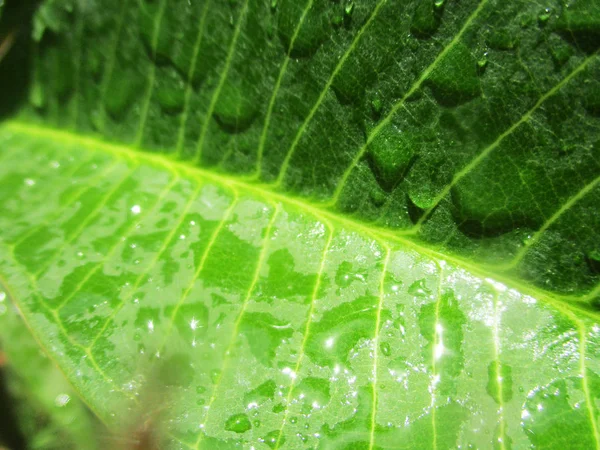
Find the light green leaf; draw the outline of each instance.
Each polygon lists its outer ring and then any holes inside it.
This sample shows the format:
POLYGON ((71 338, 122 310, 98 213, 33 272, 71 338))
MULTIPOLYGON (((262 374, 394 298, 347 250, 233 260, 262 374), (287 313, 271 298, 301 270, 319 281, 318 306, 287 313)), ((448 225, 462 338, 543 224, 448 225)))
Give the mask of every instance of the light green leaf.
POLYGON ((600 448, 598 328, 600 198, 599 7, 593 0, 542 5, 526 1, 353 1, 107 1, 99 3, 45 1, 35 15, 30 102, 0 127, 0 273, 32 331, 103 421, 117 427, 145 409, 144 392, 164 384, 165 410, 162 438, 167 448, 247 448, 600 448))

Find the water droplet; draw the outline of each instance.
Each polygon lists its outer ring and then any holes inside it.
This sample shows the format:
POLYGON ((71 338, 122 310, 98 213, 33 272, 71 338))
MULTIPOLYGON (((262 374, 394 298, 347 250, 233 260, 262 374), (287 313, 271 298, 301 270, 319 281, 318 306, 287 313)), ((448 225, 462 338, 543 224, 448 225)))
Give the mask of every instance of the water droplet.
POLYGON ((488 62, 488 51, 484 52, 482 56, 477 62, 477 66, 479 74, 482 74, 487 66, 488 62))
POLYGON ((280 433, 279 430, 274 430, 270 432, 264 437, 264 442, 273 450, 276 446, 281 447, 285 442, 285 438, 283 434, 282 433, 280 437, 280 433))
POLYGON ((253 424, 255 428, 259 428, 261 425, 261 424, 260 420, 255 420, 253 423, 253 424))
POLYGON ((419 279, 411 284, 408 290, 408 294, 418 297, 425 297, 431 294, 431 290, 427 287, 425 279, 419 279))
POLYGON ((230 431, 237 433, 243 433, 251 429, 252 425, 247 415, 242 413, 243 414, 237 414, 233 415, 226 420, 225 426, 225 430, 230 431))
POLYGON ((545 8, 538 16, 538 21, 539 19, 540 23, 545 23, 549 20, 551 16, 551 12, 550 8, 545 8))
POLYGON ((350 16, 352 13, 354 9, 354 2, 352 1, 350 1, 346 3, 344 10, 344 12, 346 16, 350 16))
POLYGON ((290 419, 290 423, 292 424, 296 424, 297 422, 297 417, 293 416, 295 417, 291 417, 290 419))
POLYGON ((217 383, 218 380, 221 372, 219 369, 212 369, 210 373, 210 377, 213 384, 217 383))
POLYGON ((352 282, 356 280, 360 280, 364 281, 365 277, 366 276, 353 270, 353 264, 347 261, 345 261, 340 264, 336 273, 335 280, 337 285, 343 288, 348 287, 352 282))
POLYGON ((203 386, 202 385, 198 385, 196 388, 196 393, 199 395, 201 395, 205 393, 207 389, 203 386))
POLYGON ((434 7, 436 8, 440 8, 444 6, 445 0, 435 0, 434 3, 434 7))
POLYGON ((371 107, 375 115, 378 116, 381 114, 383 108, 383 104, 380 98, 377 96, 371 100, 371 107))
POLYGON ((387 342, 382 342, 380 345, 381 352, 386 356, 390 356, 391 354, 391 348, 389 343, 387 342))
POLYGON ((141 206, 139 205, 133 205, 131 208, 131 212, 135 215, 139 214, 141 211, 141 206))

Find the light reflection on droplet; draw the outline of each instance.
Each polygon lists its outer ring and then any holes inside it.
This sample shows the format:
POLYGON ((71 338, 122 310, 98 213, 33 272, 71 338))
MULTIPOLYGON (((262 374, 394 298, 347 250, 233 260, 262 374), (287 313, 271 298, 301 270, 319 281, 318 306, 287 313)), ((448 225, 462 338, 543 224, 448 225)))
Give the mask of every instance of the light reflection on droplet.
POLYGON ((439 360, 445 352, 445 348, 443 342, 443 327, 438 322, 435 326, 436 332, 437 337, 436 342, 434 349, 434 358, 435 360, 439 360))
POLYGON ((141 211, 141 206, 136 204, 137 205, 132 206, 131 208, 131 212, 136 215, 140 213, 141 211))
POLYGON ((335 339, 333 338, 335 337, 329 337, 325 342, 325 348, 330 349, 333 347, 335 339))
POLYGON ((148 330, 151 332, 155 331, 154 330, 154 324, 152 320, 149 320, 147 324, 148 330))
POLYGON ((55 405, 58 407, 63 407, 67 405, 70 401, 70 397, 68 394, 62 393, 64 394, 59 394, 55 399, 55 405))
POLYGON ((27 178, 25 180, 24 178, 24 182, 27 186, 31 186, 35 185, 35 181, 33 179, 27 178))
POLYGON ((292 379, 296 379, 296 373, 290 367, 286 367, 282 369, 282 373, 289 376, 292 379))

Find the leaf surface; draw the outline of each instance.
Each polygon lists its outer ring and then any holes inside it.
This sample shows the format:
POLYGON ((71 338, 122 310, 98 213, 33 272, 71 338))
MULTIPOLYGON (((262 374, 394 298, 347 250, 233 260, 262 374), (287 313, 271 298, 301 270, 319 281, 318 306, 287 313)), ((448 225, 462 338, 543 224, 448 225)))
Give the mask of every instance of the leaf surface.
POLYGON ((1 134, 3 152, 3 257, 1 270, 30 323, 79 391, 108 423, 123 420, 124 405, 137 400, 152 364, 176 393, 170 433, 184 445, 204 447, 265 444, 272 447, 300 448, 310 444, 332 449, 353 445, 369 448, 395 448, 405 439, 427 448, 498 444, 564 446, 577 434, 577 442, 593 448, 597 441, 597 349, 599 334, 593 317, 540 294, 538 299, 466 271, 453 262, 399 238, 315 209, 311 205, 158 157, 32 125, 6 124, 1 134), (550 431, 560 429, 565 441, 558 440, 550 431))
POLYGON ((34 46, 29 104, 0 129, 1 275, 33 331, 84 398, 107 423, 118 425, 157 377, 173 397, 165 438, 170 445, 197 448, 465 448, 600 448, 598 429, 598 341, 599 215, 598 5, 591 0, 541 6, 527 1, 360 1, 192 2, 163 0, 151 2, 43 2, 34 19, 34 46))

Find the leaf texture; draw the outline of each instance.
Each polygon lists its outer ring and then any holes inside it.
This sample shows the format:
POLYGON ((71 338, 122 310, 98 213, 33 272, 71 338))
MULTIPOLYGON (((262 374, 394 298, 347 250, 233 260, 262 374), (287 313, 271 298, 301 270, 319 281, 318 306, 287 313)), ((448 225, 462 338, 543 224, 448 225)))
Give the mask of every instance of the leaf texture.
POLYGON ((168 410, 163 436, 165 448, 363 449, 440 448, 600 448, 598 354, 599 235, 599 55, 600 9, 595 1, 560 2, 432 1, 177 1, 173 0, 81 2, 42 2, 34 17, 30 96, 13 119, 0 124, 0 276, 8 296, 17 302, 29 327, 81 395, 104 421, 115 428, 144 406, 144 392, 159 380, 168 410))
POLYGON ((155 156, 28 124, 10 123, 2 128, 2 200, 3 256, 0 269, 32 328, 77 388, 107 423, 119 422, 136 401, 154 366, 178 399, 170 413, 169 433, 175 445, 196 448, 270 447, 275 448, 454 448, 458 446, 569 448, 597 447, 598 347, 599 334, 594 316, 540 294, 537 298, 461 268, 451 260, 398 238, 262 189, 155 156))

